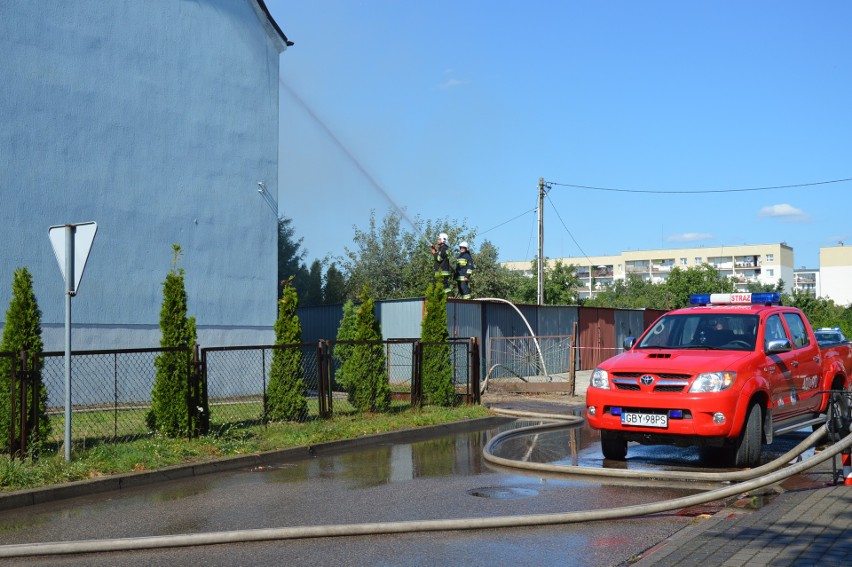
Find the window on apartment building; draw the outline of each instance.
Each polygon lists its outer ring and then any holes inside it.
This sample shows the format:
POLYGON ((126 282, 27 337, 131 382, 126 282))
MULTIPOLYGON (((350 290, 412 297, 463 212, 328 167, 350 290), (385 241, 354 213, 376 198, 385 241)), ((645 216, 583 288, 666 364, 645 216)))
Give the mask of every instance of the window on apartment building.
POLYGON ((680 258, 680 265, 683 266, 687 266, 688 264, 688 259, 686 258, 680 258))
POLYGON ((766 271, 766 275, 769 277, 774 277, 774 269, 767 269, 766 271))
POLYGON ((695 265, 701 265, 702 261, 701 257, 695 257, 694 260, 695 265))
POLYGON ((767 254, 766 257, 766 261, 769 262, 774 262, 774 254, 767 254))

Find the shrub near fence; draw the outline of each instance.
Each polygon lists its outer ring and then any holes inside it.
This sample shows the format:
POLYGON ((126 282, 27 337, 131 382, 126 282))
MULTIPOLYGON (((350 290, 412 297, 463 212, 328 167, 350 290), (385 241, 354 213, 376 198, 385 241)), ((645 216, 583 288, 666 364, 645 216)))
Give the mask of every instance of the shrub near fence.
MULTIPOLYGON (((106 442, 130 441, 150 435, 144 417, 151 406, 151 394, 156 375, 155 358, 163 352, 183 352, 187 358, 188 380, 191 369, 191 350, 176 348, 152 348, 148 349, 105 350, 72 352, 71 366, 72 416, 72 444, 83 448, 106 442)), ((65 420, 65 352, 47 352, 43 354, 42 380, 47 390, 48 399, 46 412, 51 422, 49 445, 57 448, 64 442, 65 420)))
MULTIPOLYGON (((204 348, 196 355, 189 349, 165 348, 82 351, 72 352, 72 442, 75 448, 88 448, 99 444, 126 442, 152 435, 146 425, 145 416, 151 405, 151 393, 156 376, 155 358, 164 351, 183 351, 187 358, 187 377, 190 392, 200 391, 200 399, 187 398, 187 413, 199 433, 264 423, 267 417, 265 404, 272 354, 275 349, 300 349, 310 419, 329 417, 334 414, 357 413, 347 399, 347 393, 335 385, 335 370, 340 366, 333 356, 336 342, 320 341, 298 345, 276 345, 204 348), (199 410, 209 406, 209 415, 200 415, 199 410)), ((420 404, 422 400, 422 384, 419 379, 423 364, 423 343, 416 339, 390 339, 372 342, 381 347, 388 381, 392 392, 392 409, 402 409, 420 404)), ((64 379, 65 365, 63 352, 42 353, 42 381, 47 391, 47 414, 51 423, 50 436, 43 451, 58 451, 64 441, 64 379)), ((449 353, 457 402, 477 403, 479 399, 479 346, 476 339, 451 339, 449 353)), ((0 409, 17 424, 22 423, 18 405, 0 409)), ((3 352, 6 360, 14 361, 22 356, 3 352)), ((11 454, 27 453, 24 446, 12 448, 11 454)))
POLYGON ((210 409, 210 427, 214 429, 229 426, 250 425, 266 422, 268 413, 267 400, 267 391, 274 350, 290 350, 297 349, 301 351, 302 374, 306 389, 309 418, 322 416, 320 388, 321 384, 320 364, 322 359, 321 346, 317 342, 297 345, 277 345, 234 347, 215 347, 201 349, 202 366, 206 379, 208 405, 210 409))

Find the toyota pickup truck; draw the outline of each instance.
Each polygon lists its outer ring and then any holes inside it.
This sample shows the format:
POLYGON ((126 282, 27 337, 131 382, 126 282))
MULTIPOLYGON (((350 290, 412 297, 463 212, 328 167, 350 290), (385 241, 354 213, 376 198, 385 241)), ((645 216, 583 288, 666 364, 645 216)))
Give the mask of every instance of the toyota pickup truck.
POLYGON ((591 427, 600 430, 602 451, 606 459, 625 460, 628 442, 704 447, 725 465, 737 467, 757 467, 763 443, 771 443, 774 435, 821 424, 832 391, 852 389, 852 349, 847 341, 819 344, 810 323, 799 309, 781 305, 778 293, 739 293, 735 294, 697 294, 690 297, 690 307, 671 311, 657 319, 637 340, 625 339, 625 352, 606 360, 594 371, 586 394, 587 418, 591 427))

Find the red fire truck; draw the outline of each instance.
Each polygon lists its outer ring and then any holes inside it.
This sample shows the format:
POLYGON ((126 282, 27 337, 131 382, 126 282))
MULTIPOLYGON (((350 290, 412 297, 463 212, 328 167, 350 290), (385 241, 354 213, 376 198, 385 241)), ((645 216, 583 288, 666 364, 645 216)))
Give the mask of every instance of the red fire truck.
POLYGON ((629 441, 650 444, 699 445, 717 453, 724 463, 737 467, 752 467, 759 464, 762 443, 771 443, 774 435, 821 423, 832 391, 852 389, 852 349, 847 341, 820 345, 808 320, 798 308, 781 306, 778 293, 693 294, 689 307, 668 312, 651 325, 637 340, 626 339, 624 352, 603 362, 593 373, 586 397, 587 417, 591 426, 600 430, 603 456, 608 459, 625 460, 629 441))

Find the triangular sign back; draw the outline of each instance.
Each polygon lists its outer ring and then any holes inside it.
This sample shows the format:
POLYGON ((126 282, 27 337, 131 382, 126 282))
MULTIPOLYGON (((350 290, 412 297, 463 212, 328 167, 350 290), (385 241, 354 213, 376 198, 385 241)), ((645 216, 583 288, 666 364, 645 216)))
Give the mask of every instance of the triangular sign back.
POLYGON ((76 293, 78 289, 93 241, 97 231, 97 225, 94 221, 74 224, 53 226, 49 228, 49 237, 66 285, 66 290, 76 293), (68 290, 68 276, 66 272, 66 230, 68 226, 72 227, 73 249, 73 287, 68 290))

